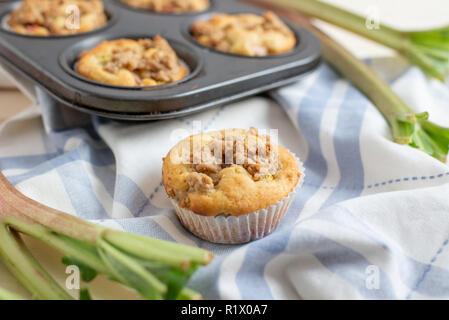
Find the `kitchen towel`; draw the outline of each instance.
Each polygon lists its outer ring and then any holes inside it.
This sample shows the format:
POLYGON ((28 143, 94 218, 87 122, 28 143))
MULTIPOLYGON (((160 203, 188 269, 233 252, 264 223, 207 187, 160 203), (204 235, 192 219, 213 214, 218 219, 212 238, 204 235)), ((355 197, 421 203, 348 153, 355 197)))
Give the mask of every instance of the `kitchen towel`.
MULTIPOLYGON (((449 167, 418 150, 391 142, 390 132, 386 122, 371 103, 357 90, 324 63, 314 72, 297 83, 271 92, 270 96, 259 96, 180 119, 142 123, 125 123, 78 114, 53 105, 39 89, 34 92, 36 104, 0 127, 0 169, 19 190, 28 196, 47 205, 113 228, 212 250, 216 256, 210 266, 199 269, 188 285, 201 292, 206 299, 410 299, 449 298, 449 167), (194 131, 199 125, 203 131, 231 128, 279 129, 279 143, 298 155, 306 167, 306 180, 281 225, 274 233, 261 240, 242 245, 217 245, 199 239, 183 229, 171 207, 161 183, 161 160, 183 134, 194 131)), ((398 76, 389 60, 374 60, 369 63, 390 82, 397 93, 416 111, 429 111, 432 121, 449 126, 449 88, 442 83, 426 79, 417 68, 409 68, 398 76)))

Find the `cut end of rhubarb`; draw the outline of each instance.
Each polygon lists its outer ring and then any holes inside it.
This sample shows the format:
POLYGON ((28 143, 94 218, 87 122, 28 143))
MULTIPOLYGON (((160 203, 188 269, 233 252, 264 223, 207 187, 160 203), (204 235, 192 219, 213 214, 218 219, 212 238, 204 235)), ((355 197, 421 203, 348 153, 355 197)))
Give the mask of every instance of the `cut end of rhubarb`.
POLYGON ((393 140, 394 142, 399 144, 406 145, 410 144, 412 141, 413 140, 409 137, 397 137, 393 138, 393 140))

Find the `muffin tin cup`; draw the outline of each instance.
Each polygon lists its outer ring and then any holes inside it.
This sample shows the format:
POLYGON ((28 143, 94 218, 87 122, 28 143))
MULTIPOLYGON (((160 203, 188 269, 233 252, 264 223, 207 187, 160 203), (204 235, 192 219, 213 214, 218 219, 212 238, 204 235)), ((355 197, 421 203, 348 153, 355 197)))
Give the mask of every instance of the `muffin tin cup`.
POLYGON ((216 217, 199 215, 190 210, 180 207, 174 198, 170 200, 174 207, 176 213, 183 226, 199 238, 215 243, 226 244, 238 244, 245 243, 263 238, 273 232, 278 226, 287 212, 293 200, 304 181, 304 170, 303 163, 296 157, 298 165, 298 169, 301 175, 299 180, 295 188, 286 197, 267 208, 258 210, 250 213, 238 216, 218 216, 216 217))
MULTIPOLYGON (((72 76, 77 78, 82 81, 103 87, 108 87, 120 90, 159 90, 172 87, 175 87, 184 82, 189 81, 197 75, 201 70, 203 66, 203 59, 193 50, 191 44, 183 42, 166 37, 165 38, 173 50, 175 51, 181 65, 187 69, 187 75, 180 80, 151 86, 126 86, 114 85, 93 80, 85 77, 76 71, 78 62, 78 58, 82 52, 91 50, 104 41, 110 41, 119 40, 115 36, 105 35, 99 35, 94 40, 90 38, 80 41, 66 49, 59 57, 59 64, 66 72, 72 76)), ((123 38, 135 40, 148 38, 153 39, 157 34, 128 34, 119 38, 123 38)))
POLYGON ((206 9, 199 11, 189 11, 176 13, 174 12, 162 12, 136 7, 131 6, 125 3, 120 0, 113 0, 118 5, 128 10, 134 10, 134 11, 139 13, 156 14, 169 16, 188 17, 209 12, 215 9, 215 2, 221 0, 209 0, 209 5, 206 9))
POLYGON ((34 39, 64 39, 72 37, 88 36, 95 33, 100 33, 106 30, 112 26, 118 19, 118 12, 112 9, 106 1, 104 4, 104 11, 107 18, 107 22, 103 25, 97 28, 84 32, 75 33, 71 34, 49 35, 35 35, 25 34, 19 33, 15 31, 8 25, 7 21, 12 11, 19 7, 20 2, 16 0, 12 0, 9 2, 13 3, 8 10, 0 16, 0 26, 1 30, 5 31, 13 35, 20 37, 34 39))

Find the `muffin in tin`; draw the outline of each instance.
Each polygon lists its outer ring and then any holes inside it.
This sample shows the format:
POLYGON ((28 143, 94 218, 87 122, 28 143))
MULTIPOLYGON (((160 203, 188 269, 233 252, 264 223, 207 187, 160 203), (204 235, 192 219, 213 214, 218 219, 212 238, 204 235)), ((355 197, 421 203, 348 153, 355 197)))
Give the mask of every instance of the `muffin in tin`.
POLYGON ((131 39, 121 39, 103 42, 91 50, 81 54, 76 67, 77 72, 81 75, 89 79, 106 84, 131 87, 136 86, 153 86, 178 81, 184 78, 188 75, 188 69, 181 61, 166 39, 156 35, 152 40, 148 38, 135 40, 131 39))
POLYGON ((262 16, 254 14, 218 14, 213 16, 208 20, 195 22, 191 29, 191 33, 198 43, 203 45, 220 51, 225 52, 249 56, 265 56, 285 53, 293 49, 296 44, 296 38, 293 32, 277 15, 270 11, 266 11, 262 16))
POLYGON ((11 12, 7 20, 7 24, 12 31, 22 34, 34 36, 55 36, 68 35, 88 32, 99 28, 105 25, 108 20, 104 10, 104 6, 102 0, 24 0, 17 9, 11 12))
POLYGON ((157 12, 166 13, 172 13, 176 14, 192 12, 199 12, 204 11, 208 8, 210 4, 210 0, 121 0, 121 2, 131 7, 141 9, 157 12))
POLYGON ((211 242, 224 243, 240 243, 258 239, 272 232, 277 226, 286 212, 293 198, 297 188, 301 185, 303 176, 301 163, 289 151, 271 141, 270 137, 259 135, 255 127, 248 130, 234 129, 210 132, 191 136, 178 143, 163 160, 162 181, 166 191, 183 225, 196 235, 211 242))

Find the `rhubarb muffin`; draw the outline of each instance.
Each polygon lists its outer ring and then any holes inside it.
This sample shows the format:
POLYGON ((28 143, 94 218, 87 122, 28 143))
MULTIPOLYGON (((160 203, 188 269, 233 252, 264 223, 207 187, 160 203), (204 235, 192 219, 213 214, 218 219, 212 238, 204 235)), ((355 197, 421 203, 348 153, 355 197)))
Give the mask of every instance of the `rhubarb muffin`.
POLYGON ((104 11, 104 6, 102 0, 24 0, 17 9, 11 12, 7 21, 8 26, 15 32, 27 35, 38 36, 67 35, 88 32, 104 26, 107 22, 107 17, 104 11))
POLYGON ((255 128, 248 130, 236 129, 217 131, 190 136, 174 146, 163 160, 162 181, 168 195, 182 224, 190 231, 199 237, 216 243, 242 243, 260 238, 270 233, 276 228, 286 212, 303 178, 303 169, 300 161, 287 150, 273 142, 268 136, 258 134, 255 128))
POLYGON ((122 2, 131 7, 158 12, 165 13, 171 13, 178 14, 188 12, 198 12, 206 10, 209 6, 209 0, 121 0, 122 2))
POLYGON ((284 22, 276 15, 272 12, 268 11, 261 16, 254 14, 238 14, 234 15, 224 14, 218 14, 205 21, 198 21, 194 23, 191 29, 191 33, 198 43, 203 45, 220 51, 237 54, 251 56, 265 56, 285 53, 293 49, 296 44, 296 38, 294 34, 284 22))
POLYGON ((152 86, 179 81, 188 75, 188 69, 178 57, 167 41, 168 40, 156 35, 153 39, 141 39, 137 40, 129 39, 121 39, 110 41, 105 41, 89 51, 81 54, 76 69, 79 74, 89 79, 107 84, 121 86, 152 86))

